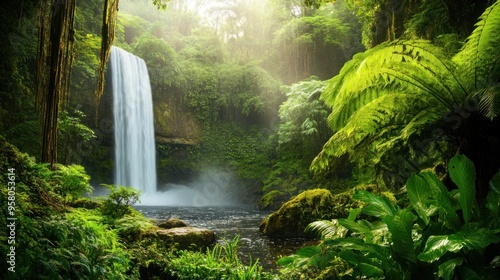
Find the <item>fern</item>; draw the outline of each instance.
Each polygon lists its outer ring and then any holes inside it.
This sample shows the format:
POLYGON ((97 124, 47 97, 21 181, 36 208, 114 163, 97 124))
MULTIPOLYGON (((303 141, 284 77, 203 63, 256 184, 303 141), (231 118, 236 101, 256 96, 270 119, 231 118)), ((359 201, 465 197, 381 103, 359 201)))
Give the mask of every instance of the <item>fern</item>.
POLYGON ((456 63, 460 65, 464 76, 469 79, 469 83, 476 92, 483 88, 488 87, 493 78, 497 78, 500 70, 499 65, 500 56, 498 50, 500 43, 500 33, 498 32, 500 25, 500 6, 499 1, 494 2, 481 16, 476 24, 476 28, 468 38, 462 49, 453 59, 456 63))
POLYGON ((320 235, 322 239, 327 239, 342 238, 346 236, 347 230, 346 228, 340 225, 337 219, 335 219, 330 221, 326 220, 312 222, 306 227, 306 231, 308 231, 320 235))
POLYGON ((500 6, 497 0, 480 18, 475 30, 468 39, 461 51, 454 57, 450 57, 446 51, 423 40, 406 41, 401 40, 383 44, 357 55, 343 67, 338 75, 330 80, 320 98, 333 110, 328 118, 328 124, 336 133, 324 144, 323 149, 312 162, 310 169, 316 173, 328 169, 333 159, 348 154, 352 160, 371 165, 376 164, 375 168, 397 169, 398 167, 382 167, 382 159, 397 158, 396 150, 412 156, 412 161, 398 161, 393 164, 409 164, 415 170, 420 169, 420 163, 434 164, 432 157, 442 154, 439 142, 448 140, 445 135, 429 135, 429 131, 445 123, 447 114, 456 110, 471 100, 477 100, 477 109, 485 116, 491 119, 495 118, 500 110, 500 88, 497 84, 500 70, 500 53, 497 47, 500 43, 500 6), (414 145, 424 134, 429 136, 430 144, 414 145), (426 151, 429 158, 420 157, 418 149, 432 149, 432 152, 426 151))

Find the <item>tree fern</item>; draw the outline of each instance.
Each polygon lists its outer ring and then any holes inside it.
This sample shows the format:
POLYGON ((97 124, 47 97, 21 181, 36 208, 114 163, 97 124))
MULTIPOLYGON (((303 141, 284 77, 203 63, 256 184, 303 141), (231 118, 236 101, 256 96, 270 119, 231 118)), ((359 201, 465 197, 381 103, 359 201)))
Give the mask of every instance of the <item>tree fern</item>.
POLYGON ((491 82, 499 77, 500 65, 500 56, 498 50, 500 43, 500 33, 498 32, 500 25, 500 6, 499 1, 494 2, 481 16, 476 24, 476 28, 468 38, 462 49, 453 59, 460 67, 465 78, 469 79, 469 85, 474 86, 475 91, 488 87, 491 82))
MULTIPOLYGON (((413 155, 413 162, 404 161, 404 164, 413 164, 417 170, 422 162, 433 164, 432 159, 421 159, 417 151, 411 151, 416 147, 433 146, 421 143, 419 138, 426 137, 434 143, 453 138, 460 139, 457 135, 447 138, 445 129, 437 129, 446 123, 446 115, 464 107, 470 100, 477 100, 475 109, 479 110, 485 116, 491 119, 497 117, 500 106, 500 88, 497 84, 500 70, 500 53, 498 49, 500 42, 500 6, 497 0, 480 18, 475 30, 468 39, 461 51, 454 57, 449 57, 446 51, 423 40, 406 41, 401 40, 383 44, 355 56, 347 63, 336 77, 332 78, 320 98, 333 109, 328 118, 328 124, 335 132, 312 163, 311 170, 318 172, 328 168, 333 158, 349 154, 352 160, 357 160, 366 164, 383 164, 381 159, 395 158, 394 149, 413 155)), ((458 134, 459 130, 453 127, 453 133, 458 134)), ((399 161, 393 163, 400 166, 403 162, 399 161)), ((433 153, 439 153, 439 149, 435 149, 433 153)))

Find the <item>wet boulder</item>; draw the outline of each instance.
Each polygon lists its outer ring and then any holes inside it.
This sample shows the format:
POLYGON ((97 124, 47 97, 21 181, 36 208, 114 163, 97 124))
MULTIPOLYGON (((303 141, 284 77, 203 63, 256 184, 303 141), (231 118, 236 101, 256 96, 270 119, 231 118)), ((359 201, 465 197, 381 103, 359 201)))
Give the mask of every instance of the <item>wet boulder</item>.
POLYGON ((266 235, 272 237, 306 237, 305 228, 310 223, 318 220, 331 219, 333 206, 335 201, 333 195, 327 189, 315 189, 305 191, 294 197, 282 205, 280 209, 267 217, 259 226, 260 231, 266 235))
POLYGON ((156 225, 161 228, 168 229, 181 227, 185 227, 189 226, 187 223, 182 220, 175 218, 171 218, 167 220, 159 223, 156 225))
POLYGON ((157 228, 147 233, 145 237, 156 239, 163 242, 169 246, 174 247, 178 249, 188 249, 194 247, 200 248, 209 247, 213 245, 216 241, 216 237, 215 233, 211 230, 202 228, 198 228, 189 226, 182 227, 176 227, 167 229, 163 228, 157 228))

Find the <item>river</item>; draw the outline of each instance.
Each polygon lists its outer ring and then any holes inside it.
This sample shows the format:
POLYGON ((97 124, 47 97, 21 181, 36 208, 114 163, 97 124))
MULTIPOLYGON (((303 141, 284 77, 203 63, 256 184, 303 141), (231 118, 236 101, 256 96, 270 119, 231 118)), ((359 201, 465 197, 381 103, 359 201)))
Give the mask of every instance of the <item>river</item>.
POLYGON ((250 259, 254 260, 258 258, 261 266, 267 271, 271 270, 280 269, 275 263, 281 256, 292 254, 299 248, 305 245, 307 241, 302 238, 293 239, 291 238, 282 239, 270 238, 264 235, 260 232, 258 227, 261 221, 272 212, 242 207, 181 207, 159 206, 133 206, 139 211, 148 218, 156 220, 166 220, 170 218, 177 218, 186 222, 191 226, 211 229, 216 233, 220 242, 223 238, 232 239, 235 235, 239 235, 240 239, 238 251, 240 258, 247 265, 250 259))

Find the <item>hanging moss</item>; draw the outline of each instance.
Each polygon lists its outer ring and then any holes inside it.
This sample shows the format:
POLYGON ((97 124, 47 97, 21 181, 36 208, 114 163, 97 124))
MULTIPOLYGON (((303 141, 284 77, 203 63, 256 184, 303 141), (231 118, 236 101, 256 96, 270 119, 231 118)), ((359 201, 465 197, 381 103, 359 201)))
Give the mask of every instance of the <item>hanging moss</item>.
MULTIPOLYGON (((103 14, 102 31, 102 37, 100 55, 100 62, 98 70, 97 78, 98 78, 97 82, 96 97, 97 109, 99 106, 100 100, 103 93, 104 87, 104 73, 105 67, 110 55, 111 46, 113 45, 115 30, 116 22, 118 11, 118 6, 119 0, 106 0, 104 4, 103 14)), ((98 111, 96 108, 96 123, 98 118, 98 111)))

